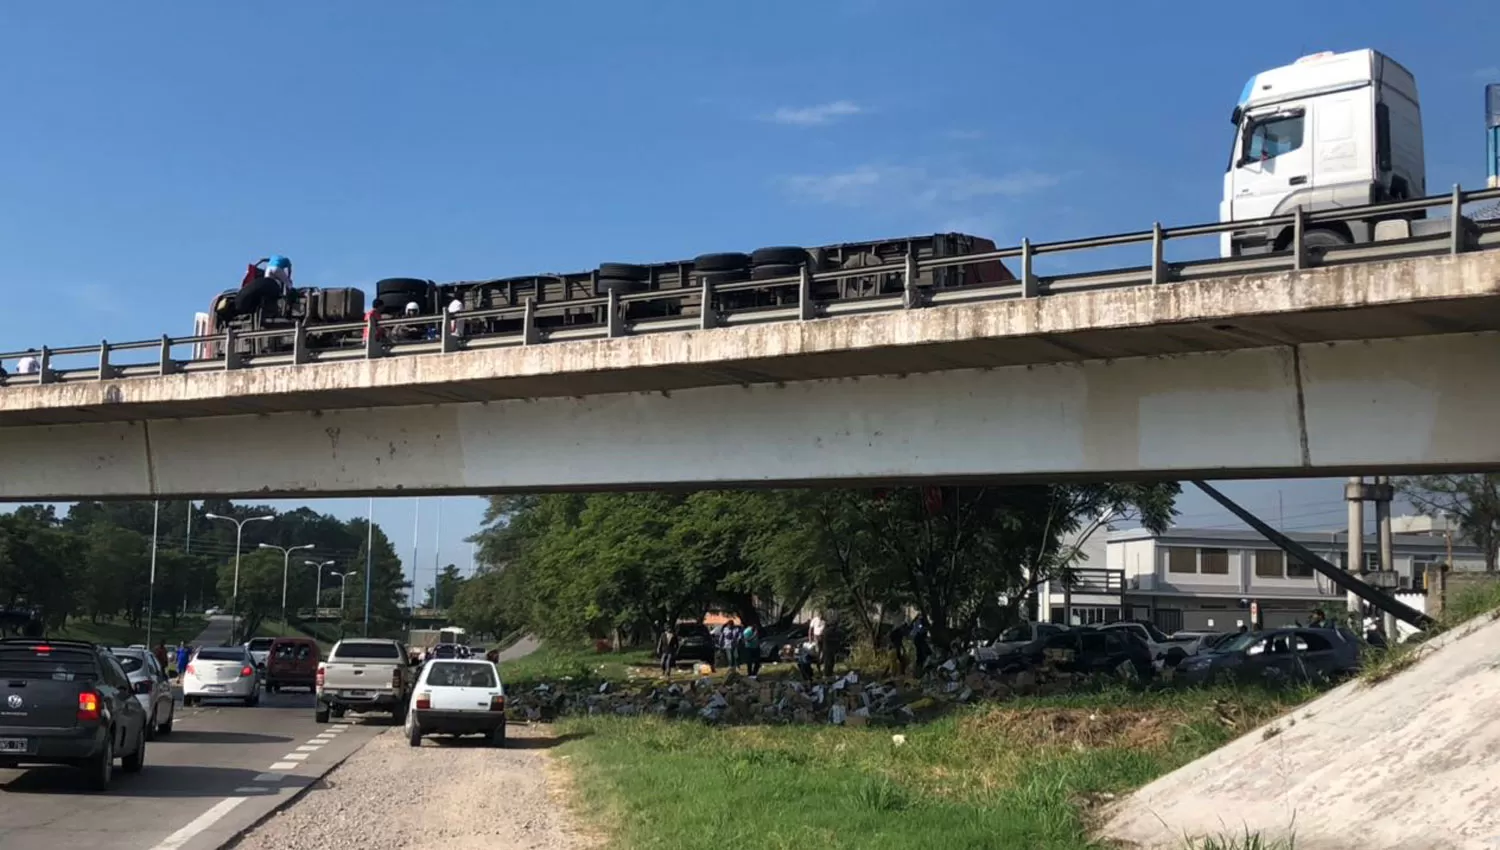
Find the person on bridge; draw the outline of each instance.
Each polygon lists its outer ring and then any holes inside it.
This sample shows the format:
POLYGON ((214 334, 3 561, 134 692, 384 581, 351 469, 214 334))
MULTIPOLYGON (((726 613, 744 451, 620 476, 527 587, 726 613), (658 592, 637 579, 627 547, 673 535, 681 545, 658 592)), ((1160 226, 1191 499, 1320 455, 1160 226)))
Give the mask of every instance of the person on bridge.
POLYGON ((292 265, 289 259, 280 255, 273 255, 248 265, 238 293, 234 298, 223 302, 219 310, 219 319, 223 321, 242 315, 252 314, 262 309, 267 302, 272 302, 290 292, 292 285, 292 265))

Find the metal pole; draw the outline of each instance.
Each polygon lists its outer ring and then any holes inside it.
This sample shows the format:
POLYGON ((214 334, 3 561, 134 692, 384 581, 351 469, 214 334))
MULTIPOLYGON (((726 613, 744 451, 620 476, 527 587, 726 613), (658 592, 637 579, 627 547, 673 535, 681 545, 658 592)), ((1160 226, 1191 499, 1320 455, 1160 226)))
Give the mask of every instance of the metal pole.
MULTIPOLYGON (((1357 576, 1364 570, 1364 553, 1363 549, 1364 535, 1363 495, 1364 480, 1362 476, 1352 476, 1346 487, 1346 499, 1348 503, 1348 544, 1346 571, 1357 576)), ((1346 610, 1352 615, 1358 615, 1361 610, 1360 597, 1352 592, 1346 592, 1346 610)))
POLYGON ((440 609, 440 563, 441 517, 441 502, 439 501, 436 508, 434 542, 434 570, 433 603, 434 609, 440 609))
POLYGON ((159 500, 154 500, 153 505, 153 522, 152 547, 150 561, 150 572, 148 592, 148 600, 146 624, 146 646, 150 650, 154 617, 154 589, 156 577, 160 506, 159 500))
POLYGON ((236 544, 231 606, 231 636, 230 645, 235 645, 238 627, 237 610, 237 597, 240 567, 243 521, 236 520, 236 544))
POLYGON ((188 500, 187 505, 185 542, 184 553, 191 554, 191 536, 193 516, 193 504, 192 500, 188 500))
POLYGON ((418 598, 420 581, 419 576, 420 572, 418 544, 420 528, 420 496, 415 501, 411 567, 412 573, 412 597, 411 602, 414 609, 421 603, 418 598))
MULTIPOLYGON (((1394 570, 1393 547, 1393 532, 1390 501, 1386 498, 1385 485, 1390 484, 1387 476, 1380 476, 1375 479, 1377 484, 1382 486, 1381 499, 1375 503, 1379 552, 1382 572, 1388 575, 1394 570)), ((1396 618, 1390 612, 1384 612, 1382 628, 1387 640, 1394 643, 1397 629, 1396 618)))
POLYGON ((372 496, 369 502, 369 517, 367 523, 367 546, 365 578, 365 596, 363 634, 368 638, 371 612, 371 597, 373 585, 373 534, 374 524, 373 519, 374 501, 372 496))
POLYGON ((283 580, 283 584, 281 604, 281 621, 284 626, 287 622, 287 598, 290 552, 294 550, 290 547, 283 550, 284 557, 283 580))

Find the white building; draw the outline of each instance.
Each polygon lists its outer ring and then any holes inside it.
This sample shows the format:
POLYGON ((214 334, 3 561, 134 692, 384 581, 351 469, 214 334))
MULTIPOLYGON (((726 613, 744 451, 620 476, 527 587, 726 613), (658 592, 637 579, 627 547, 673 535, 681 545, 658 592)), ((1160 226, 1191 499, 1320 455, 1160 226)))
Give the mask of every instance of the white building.
MULTIPOLYGON (((1313 608, 1343 605, 1345 595, 1330 580, 1292 558, 1252 530, 1173 528, 1159 535, 1141 528, 1107 533, 1102 566, 1093 559, 1078 566, 1071 591, 1055 580, 1040 587, 1038 607, 1042 620, 1065 623, 1069 606, 1073 622, 1082 624, 1130 619, 1151 620, 1168 633, 1177 629, 1232 630, 1249 621, 1248 601, 1257 601, 1267 628, 1306 621, 1313 608)), ((1447 560, 1447 542, 1441 529, 1429 529, 1414 521, 1403 526, 1421 533, 1393 535, 1393 564, 1400 590, 1422 590, 1426 570, 1447 560)), ((1346 564, 1347 534, 1343 532, 1306 533, 1290 532, 1286 535, 1342 569, 1346 564)), ((1454 570, 1484 570, 1484 559, 1479 548, 1453 540, 1454 570)), ((1378 541, 1374 535, 1366 535, 1364 548, 1368 571, 1378 570, 1378 541)))

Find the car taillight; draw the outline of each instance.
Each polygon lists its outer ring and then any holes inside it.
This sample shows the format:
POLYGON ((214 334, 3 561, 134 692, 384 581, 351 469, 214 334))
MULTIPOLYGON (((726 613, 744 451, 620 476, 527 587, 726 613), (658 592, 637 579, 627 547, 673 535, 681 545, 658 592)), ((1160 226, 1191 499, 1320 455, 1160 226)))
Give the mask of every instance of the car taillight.
POLYGON ((490 706, 490 711, 499 711, 503 712, 505 709, 505 696, 502 694, 492 696, 490 706))
POLYGON ((240 671, 240 677, 249 677, 255 675, 255 668, 249 665, 245 665, 240 671))
POLYGON ((195 669, 193 665, 189 663, 185 670, 184 675, 196 675, 195 669))
POLYGON ((392 679, 392 687, 397 690, 401 689, 403 682, 403 676, 402 671, 399 667, 393 670, 392 679))
POLYGON ((152 682, 148 680, 135 683, 134 688, 135 693, 144 695, 148 695, 152 692, 153 688, 152 682))
POLYGON ((77 721, 98 721, 100 717, 99 710, 99 695, 93 691, 83 691, 78 694, 77 711, 77 721))
POLYGON ((431 694, 427 692, 423 692, 418 694, 416 698, 416 707, 420 710, 426 710, 431 708, 431 694))
POLYGON ((315 676, 315 686, 319 689, 323 688, 325 682, 326 672, 325 666, 321 663, 318 664, 315 676))

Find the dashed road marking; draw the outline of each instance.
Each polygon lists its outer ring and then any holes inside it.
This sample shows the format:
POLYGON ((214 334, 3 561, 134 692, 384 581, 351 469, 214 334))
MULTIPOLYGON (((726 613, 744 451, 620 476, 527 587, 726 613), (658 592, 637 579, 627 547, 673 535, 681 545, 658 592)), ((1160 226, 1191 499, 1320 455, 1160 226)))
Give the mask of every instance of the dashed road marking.
POLYGON ((279 783, 285 778, 285 774, 279 773, 261 773, 254 777, 252 781, 259 783, 279 783))
POLYGON ((215 824, 248 798, 242 797, 227 797, 169 836, 151 850, 177 850, 185 845, 195 837, 215 824))
POLYGON ((311 755, 307 753, 291 753, 283 756, 283 760, 290 761, 296 762, 299 761, 304 761, 311 755))
POLYGON ((300 765, 293 761, 284 761, 275 763, 270 766, 269 770, 273 772, 278 772, 294 770, 300 765))
POLYGON ((263 795, 269 793, 276 793, 276 789, 259 786, 245 786, 236 789, 235 793, 247 795, 263 795))
POLYGON ((321 749, 321 745, 304 745, 297 748, 297 752, 304 752, 308 753, 315 752, 321 749))

